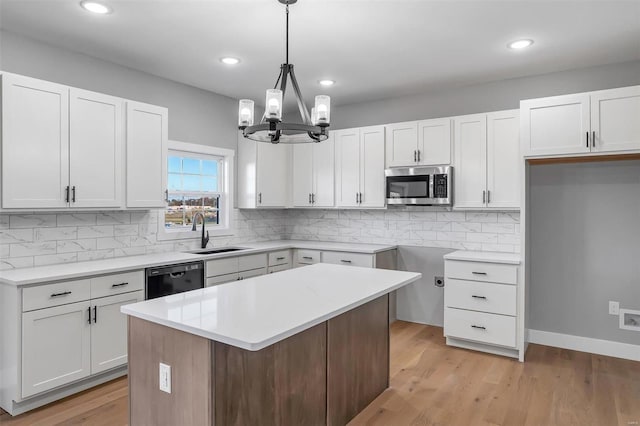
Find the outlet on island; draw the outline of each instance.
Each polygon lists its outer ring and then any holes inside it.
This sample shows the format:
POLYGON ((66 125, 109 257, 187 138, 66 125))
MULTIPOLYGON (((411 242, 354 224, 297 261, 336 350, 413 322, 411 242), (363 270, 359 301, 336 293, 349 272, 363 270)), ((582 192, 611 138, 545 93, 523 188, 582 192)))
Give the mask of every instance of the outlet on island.
POLYGON ((162 391, 171 394, 171 366, 159 362, 159 389, 162 391))

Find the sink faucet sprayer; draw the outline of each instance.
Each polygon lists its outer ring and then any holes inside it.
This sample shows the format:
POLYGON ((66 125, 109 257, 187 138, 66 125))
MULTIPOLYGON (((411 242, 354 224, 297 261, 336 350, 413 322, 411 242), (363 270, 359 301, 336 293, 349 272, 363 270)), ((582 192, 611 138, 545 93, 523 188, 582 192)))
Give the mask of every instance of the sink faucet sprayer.
POLYGON ((202 231, 201 244, 201 248, 206 248, 209 241, 209 233, 207 230, 205 238, 205 218, 203 213, 201 212, 196 212, 193 216, 193 218, 192 223, 193 221, 192 231, 196 231, 196 228, 198 217, 200 217, 202 221, 202 231))

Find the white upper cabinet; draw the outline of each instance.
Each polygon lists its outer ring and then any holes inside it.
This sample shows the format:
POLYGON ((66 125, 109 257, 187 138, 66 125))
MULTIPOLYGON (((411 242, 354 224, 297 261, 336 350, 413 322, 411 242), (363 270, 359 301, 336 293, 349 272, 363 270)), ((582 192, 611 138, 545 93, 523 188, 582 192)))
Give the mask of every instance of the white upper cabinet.
POLYGON ((150 208, 166 206, 167 174, 168 124, 168 110, 162 107, 135 102, 127 101, 126 112, 126 175, 127 207, 134 208, 150 208))
POLYGON ((69 143, 71 202, 72 207, 121 207, 122 178, 123 99, 77 89, 70 89, 70 134, 69 143))
POLYGON ((487 118, 486 114, 477 114, 455 118, 455 138, 454 199, 455 207, 462 208, 482 208, 486 206, 487 148, 487 135, 486 128, 487 118))
POLYGON ((546 156, 631 151, 640 149, 640 86, 623 88, 521 101, 521 138, 522 152, 524 156, 546 156))
POLYGON ((640 150, 640 86, 600 91, 591 93, 591 114, 592 152, 603 152, 633 150, 640 150))
POLYGON ((317 143, 297 144, 292 146, 292 165, 293 207, 332 207, 334 203, 334 141, 332 132, 329 138, 325 141, 317 143))
POLYGON ((386 167, 410 166, 418 164, 417 156, 418 142, 418 122, 393 123, 386 126, 386 167))
POLYGON ((67 191, 69 184, 69 87, 30 78, 11 74, 2 74, 2 208, 67 208, 67 191))
POLYGON ((520 183, 522 162, 519 151, 519 110, 497 112, 459 117, 454 120, 455 130, 454 207, 462 209, 519 209, 520 201, 520 183))
POLYGON ((443 119, 437 119, 418 121, 418 138, 417 157, 419 165, 447 165, 451 164, 451 118, 445 118, 443 119))
POLYGON ((238 132, 238 185, 238 207, 242 208, 287 207, 289 203, 290 153, 290 146, 285 144, 273 144, 253 141, 243 137, 241 132, 238 132))
POLYGON ((363 128, 334 131, 336 145, 336 205, 340 207, 356 207, 377 208, 385 206, 385 179, 384 175, 385 159, 385 126, 372 126, 363 128))
POLYGON ((413 122, 397 123, 386 126, 386 167, 426 165, 447 165, 451 163, 451 118, 442 118, 413 122))

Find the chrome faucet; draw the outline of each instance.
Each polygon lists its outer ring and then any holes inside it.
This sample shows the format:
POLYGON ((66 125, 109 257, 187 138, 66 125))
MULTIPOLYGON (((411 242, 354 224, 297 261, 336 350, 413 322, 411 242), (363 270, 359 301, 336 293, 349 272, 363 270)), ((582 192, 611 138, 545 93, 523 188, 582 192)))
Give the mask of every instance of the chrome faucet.
POLYGON ((192 223, 193 221, 192 231, 196 231, 196 228, 198 217, 200 217, 202 221, 202 231, 201 244, 201 248, 206 248, 209 241, 209 233, 207 230, 205 238, 205 218, 203 213, 201 212, 196 212, 193 216, 192 223))

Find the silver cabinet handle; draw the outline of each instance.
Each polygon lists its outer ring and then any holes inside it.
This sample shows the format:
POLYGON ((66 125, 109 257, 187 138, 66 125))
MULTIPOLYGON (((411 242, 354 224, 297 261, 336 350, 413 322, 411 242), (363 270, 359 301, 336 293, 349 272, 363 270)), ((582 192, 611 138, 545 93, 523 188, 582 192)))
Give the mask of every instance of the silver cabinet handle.
POLYGON ((262 195, 260 192, 258 195, 258 203, 261 204, 262 202, 262 195))
POLYGON ((72 294, 72 292, 70 291, 66 291, 64 292, 51 294, 50 298, 51 297, 52 298, 64 296, 72 294))
POLYGON ((417 161, 420 162, 421 160, 421 151, 419 150, 417 150, 417 161))
POLYGON ((350 263, 349 264, 353 262, 351 260, 347 260, 341 259, 340 262, 346 263, 350 263))
POLYGON ((594 130, 592 133, 592 147, 595 147, 596 139, 596 133, 594 130))
POLYGON ((491 190, 487 190, 487 204, 489 204, 491 202, 490 191, 491 190))
POLYGON ((94 323, 97 323, 97 306, 94 306, 94 323))
POLYGON ((485 272, 479 272, 473 271, 472 274, 477 275, 487 275, 487 273, 485 272))
POLYGON ((482 296, 472 295, 472 298, 485 300, 488 299, 484 296, 482 296))
POLYGON ((483 326, 471 325, 471 328, 479 329, 484 330, 486 330, 486 327, 483 326))
POLYGON ((286 258, 284 257, 277 257, 276 260, 283 260, 286 258))
POLYGON ((586 135, 586 146, 588 149, 590 145, 589 144, 589 133, 587 130, 586 135))
POLYGON ((483 190, 482 195, 482 203, 485 204, 486 200, 486 190, 483 190))
POLYGON ((303 256, 302 258, 306 260, 312 260, 313 258, 309 256, 303 256))
POLYGON ((308 196, 308 203, 311 204, 311 193, 309 193, 308 196))
POLYGON ((356 193, 356 202, 358 205, 359 201, 359 193, 356 193))
POLYGON ((91 324, 92 320, 91 312, 91 308, 90 306, 87 308, 88 312, 88 323, 91 324))
POLYGON ((417 162, 417 150, 414 150, 414 162, 417 162))
POLYGON ((315 204, 315 195, 313 192, 311 195, 312 204, 315 204))
POLYGON ((116 288, 125 286, 129 284, 128 282, 125 282, 117 284, 112 284, 111 288, 116 288))
POLYGON ((74 185, 72 188, 72 202, 75 203, 76 201, 76 188, 74 185))
POLYGON ((66 186, 65 191, 66 195, 65 196, 65 202, 68 203, 69 203, 70 199, 70 186, 66 186))

